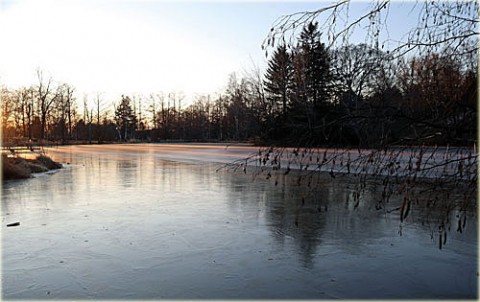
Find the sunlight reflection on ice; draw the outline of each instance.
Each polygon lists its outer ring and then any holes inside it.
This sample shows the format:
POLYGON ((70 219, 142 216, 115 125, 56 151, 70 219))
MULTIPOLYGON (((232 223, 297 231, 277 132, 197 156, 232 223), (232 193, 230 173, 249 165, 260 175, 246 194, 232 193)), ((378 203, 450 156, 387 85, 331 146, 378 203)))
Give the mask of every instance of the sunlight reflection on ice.
POLYGON ((470 226, 464 234, 451 233, 448 245, 441 251, 430 239, 428 229, 418 224, 405 225, 403 237, 398 235, 398 217, 373 212, 367 204, 354 211, 348 204, 349 190, 339 182, 334 185, 325 185, 315 198, 302 204, 300 196, 307 194, 302 188, 288 185, 275 186, 263 179, 252 180, 251 175, 236 174, 225 171, 215 172, 220 164, 191 160, 205 157, 208 152, 222 161, 244 153, 252 147, 231 148, 231 154, 223 155, 225 147, 194 148, 176 145, 174 156, 191 156, 182 162, 165 160, 157 146, 61 146, 50 151, 55 160, 71 163, 55 174, 26 180, 4 182, 2 198, 3 299, 103 299, 220 298, 224 299, 337 298, 358 299, 409 298, 475 298, 477 293, 476 260, 476 224, 470 226), (19 227, 6 229, 5 224, 15 220, 22 222, 19 227))

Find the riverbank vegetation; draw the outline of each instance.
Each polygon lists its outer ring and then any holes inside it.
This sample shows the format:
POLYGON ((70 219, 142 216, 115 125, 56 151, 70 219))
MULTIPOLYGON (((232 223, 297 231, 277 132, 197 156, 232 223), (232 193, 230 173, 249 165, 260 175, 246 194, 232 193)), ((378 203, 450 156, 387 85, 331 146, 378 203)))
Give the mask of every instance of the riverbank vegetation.
POLYGON ((473 146, 477 133, 477 58, 464 61, 452 59, 449 50, 420 57, 403 58, 386 63, 385 58, 389 54, 362 44, 327 51, 320 41, 321 35, 316 25, 310 24, 304 33, 304 48, 287 49, 283 44, 277 47, 270 58, 268 68, 264 74, 254 73, 241 77, 231 74, 226 91, 217 95, 198 96, 191 105, 182 108, 183 95, 175 93, 157 93, 147 96, 122 96, 120 100, 108 100, 115 105, 102 111, 100 103, 108 101, 96 98, 97 108, 90 108, 87 102, 80 106, 74 88, 67 84, 54 85, 53 80, 44 81, 41 70, 37 85, 15 89, 2 88, 3 118, 3 145, 21 138, 35 140, 44 139, 66 143, 70 141, 101 142, 124 141, 134 139, 148 141, 179 140, 216 141, 232 140, 291 146, 353 146, 372 147, 390 145, 409 145, 413 144, 473 146), (314 70, 323 70, 318 75, 314 70))
MULTIPOLYGON (((376 201, 375 211, 398 214, 400 222, 399 235, 405 222, 415 219, 431 226, 431 238, 437 242, 440 249, 447 241, 447 233, 453 229, 461 233, 466 225, 467 217, 476 219, 478 187, 477 141, 478 137, 477 113, 478 107, 478 2, 453 1, 440 3, 432 1, 417 2, 418 22, 394 48, 387 47, 393 42, 388 36, 388 23, 391 1, 370 1, 370 9, 363 15, 350 19, 350 1, 338 1, 330 6, 326 5, 314 11, 300 12, 280 17, 274 24, 263 45, 267 52, 279 58, 278 62, 296 62, 296 55, 314 47, 303 47, 296 37, 316 28, 323 33, 324 47, 318 46, 317 53, 321 53, 324 48, 331 50, 332 86, 317 84, 311 79, 301 92, 310 93, 311 109, 300 115, 310 128, 297 132, 294 141, 301 142, 298 146, 324 146, 330 137, 330 147, 352 145, 356 149, 333 148, 328 152, 320 148, 266 148, 261 150, 256 158, 262 175, 275 180, 287 174, 291 165, 304 171, 294 179, 312 188, 312 199, 317 189, 314 179, 318 177, 317 171, 329 172, 331 179, 341 176, 353 180, 351 196, 355 207, 372 199, 376 201), (315 97, 328 91, 327 87, 334 87, 328 95, 337 101, 327 103, 340 105, 341 110, 329 110, 315 105, 315 97), (352 45, 349 38, 357 31, 364 31, 366 44, 352 45), (366 196, 365 187, 372 187, 379 193, 375 196, 366 196), (287 167, 287 171, 278 171, 279 164, 287 167), (433 209, 440 210, 437 216, 432 215, 433 209), (322 17, 326 21, 320 24, 315 22, 322 17), (307 133, 315 133, 313 141, 307 133), (449 148, 452 144, 464 148, 449 148)), ((283 85, 278 96, 283 100, 288 99, 289 85, 283 85)), ((286 80, 290 71, 286 66, 280 74, 286 80)), ((280 135, 288 135, 288 131, 282 131, 280 135)))
MULTIPOLYGON (((263 72, 257 68, 243 74, 231 74, 223 91, 209 95, 200 95, 187 100, 181 92, 153 92, 149 95, 124 95, 117 99, 103 99, 100 93, 93 96, 79 96, 72 84, 56 82, 38 69, 38 81, 30 86, 17 88, 1 87, 3 145, 16 139, 47 140, 65 143, 72 141, 97 142, 186 140, 205 141, 251 141, 262 145, 293 146, 381 147, 397 145, 443 145, 472 147, 477 142, 478 80, 478 33, 473 25, 478 24, 476 2, 453 2, 446 7, 437 8, 427 5, 430 14, 421 32, 413 33, 402 46, 389 50, 378 36, 373 35, 382 22, 377 20, 389 1, 377 3, 368 18, 358 20, 365 23, 373 37, 364 43, 352 44, 348 38, 348 31, 339 31, 344 37, 333 40, 332 32, 338 24, 334 22, 318 23, 313 12, 281 18, 274 26, 264 46, 267 51, 267 68, 263 72), (437 39, 441 28, 444 40, 439 41, 427 39, 437 39), (434 11, 439 22, 430 24, 434 11), (457 11, 461 10, 453 18, 451 10, 457 11), (452 28, 443 29, 449 21, 452 28), (467 26, 466 33, 458 31, 467 26), (291 23, 297 19, 296 27, 291 23)), ((341 13, 340 8, 348 3, 339 2, 330 19, 341 13)))
POLYGON ((49 157, 44 155, 40 155, 32 159, 28 158, 24 158, 16 156, 14 157, 8 157, 6 154, 2 154, 2 180, 21 179, 30 178, 33 173, 41 173, 62 168, 61 164, 54 161, 49 157))

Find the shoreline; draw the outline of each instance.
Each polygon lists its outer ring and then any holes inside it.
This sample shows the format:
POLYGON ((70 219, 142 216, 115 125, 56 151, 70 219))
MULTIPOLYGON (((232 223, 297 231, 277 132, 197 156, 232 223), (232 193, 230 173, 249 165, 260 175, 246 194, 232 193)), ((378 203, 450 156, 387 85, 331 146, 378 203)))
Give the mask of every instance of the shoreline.
POLYGON ((25 179, 31 178, 33 174, 37 173, 41 173, 62 168, 62 164, 54 161, 49 157, 45 155, 40 155, 32 159, 23 158, 18 156, 12 157, 2 154, 2 180, 25 179))

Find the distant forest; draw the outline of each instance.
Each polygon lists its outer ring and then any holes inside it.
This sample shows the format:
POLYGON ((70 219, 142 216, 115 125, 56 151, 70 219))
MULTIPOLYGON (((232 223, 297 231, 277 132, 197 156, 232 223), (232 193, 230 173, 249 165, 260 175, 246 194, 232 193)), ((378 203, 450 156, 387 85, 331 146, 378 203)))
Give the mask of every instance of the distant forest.
POLYGON ((477 104, 478 59, 474 56, 462 57, 450 55, 453 50, 447 48, 427 55, 410 55, 393 58, 389 52, 365 44, 347 45, 329 50, 322 41, 317 23, 309 23, 304 26, 294 47, 280 42, 268 58, 268 65, 264 73, 256 70, 240 77, 232 73, 224 92, 216 95, 197 96, 188 107, 182 108, 183 96, 178 93, 132 96, 124 95, 118 100, 107 100, 112 106, 108 111, 104 108, 107 101, 98 95, 93 103, 78 99, 74 86, 44 78, 43 71, 37 70, 38 82, 30 87, 15 89, 3 87, 1 91, 3 143, 30 140, 47 140, 62 143, 76 142, 161 141, 171 140, 194 141, 244 141, 281 146, 339 146, 374 147, 415 144, 472 146, 477 140, 477 104))

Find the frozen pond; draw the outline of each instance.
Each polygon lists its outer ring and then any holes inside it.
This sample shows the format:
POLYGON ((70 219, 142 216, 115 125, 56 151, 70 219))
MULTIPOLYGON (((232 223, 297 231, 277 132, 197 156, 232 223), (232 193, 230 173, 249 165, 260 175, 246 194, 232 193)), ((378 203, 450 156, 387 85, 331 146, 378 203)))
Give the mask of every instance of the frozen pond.
POLYGON ((276 185, 262 177, 253 180, 250 174, 216 171, 220 164, 213 161, 226 162, 249 153, 250 147, 205 146, 201 148, 178 145, 166 148, 161 145, 101 146, 58 147, 49 152, 55 160, 70 163, 59 171, 26 180, 4 182, 2 192, 2 299, 237 299, 382 299, 395 298, 402 299, 477 298, 477 227, 475 219, 470 219, 463 233, 450 231, 447 244, 441 250, 430 236, 430 227, 419 223, 404 223, 400 237, 398 214, 386 215, 373 209, 367 202, 354 210, 348 200, 352 190, 338 178, 325 183, 315 196, 315 200, 301 198, 308 195, 306 188, 283 183, 276 185), (5 227, 8 223, 19 221, 21 226, 5 227))

